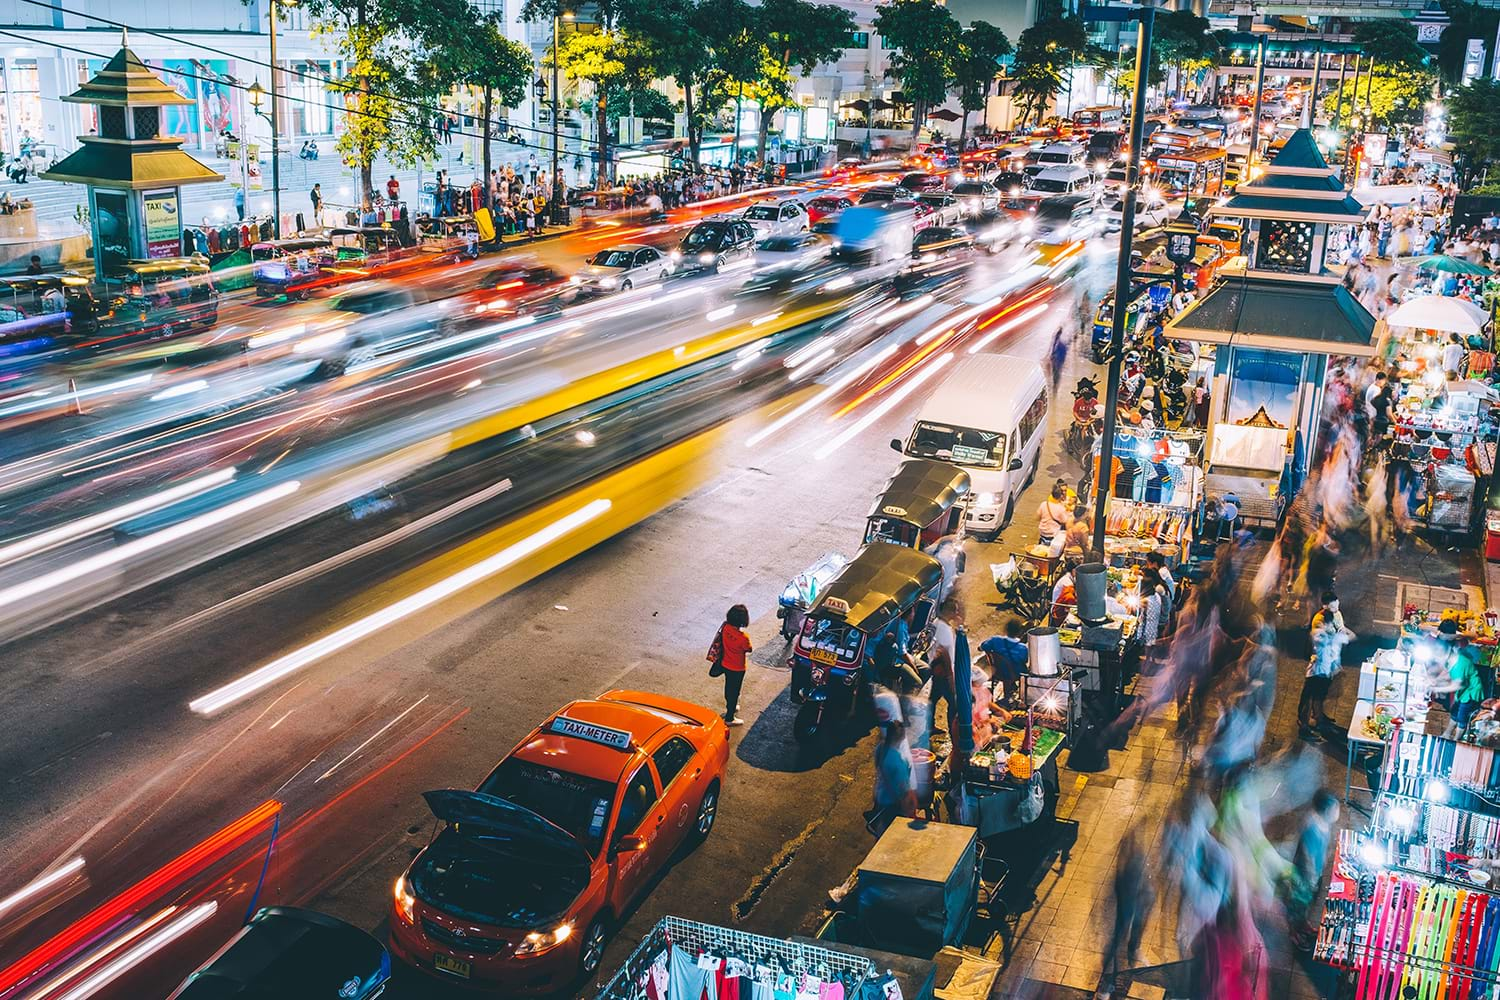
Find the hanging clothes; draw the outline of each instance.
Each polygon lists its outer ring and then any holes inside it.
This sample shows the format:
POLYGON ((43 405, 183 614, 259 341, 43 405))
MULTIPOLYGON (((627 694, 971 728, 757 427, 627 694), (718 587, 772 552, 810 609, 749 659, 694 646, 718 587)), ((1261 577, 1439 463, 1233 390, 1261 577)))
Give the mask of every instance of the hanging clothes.
POLYGON ((683 948, 673 945, 670 950, 668 1000, 704 1000, 704 992, 709 980, 710 971, 699 967, 697 957, 690 954, 683 948))

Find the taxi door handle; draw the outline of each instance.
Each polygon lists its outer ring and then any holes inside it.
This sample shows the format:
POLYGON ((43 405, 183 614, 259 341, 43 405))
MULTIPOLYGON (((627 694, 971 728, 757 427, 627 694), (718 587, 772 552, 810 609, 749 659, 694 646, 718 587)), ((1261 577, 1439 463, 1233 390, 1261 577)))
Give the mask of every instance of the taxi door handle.
POLYGON ((656 823, 657 825, 661 825, 664 821, 666 817, 666 813, 662 813, 657 816, 656 823))
POLYGON ((693 778, 695 779, 702 775, 702 767, 696 769, 693 773, 693 778))

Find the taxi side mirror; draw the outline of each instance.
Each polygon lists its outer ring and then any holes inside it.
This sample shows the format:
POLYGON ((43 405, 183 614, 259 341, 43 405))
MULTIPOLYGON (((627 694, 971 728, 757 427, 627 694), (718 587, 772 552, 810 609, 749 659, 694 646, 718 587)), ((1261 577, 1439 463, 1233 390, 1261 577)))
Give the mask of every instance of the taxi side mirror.
POLYGON ((645 837, 638 835, 626 835, 617 839, 614 846, 615 853, 622 853, 639 851, 644 849, 647 843, 645 837))
POLYGON ((895 451, 899 453, 902 451, 902 442, 898 439, 894 438, 890 440, 890 447, 895 451))

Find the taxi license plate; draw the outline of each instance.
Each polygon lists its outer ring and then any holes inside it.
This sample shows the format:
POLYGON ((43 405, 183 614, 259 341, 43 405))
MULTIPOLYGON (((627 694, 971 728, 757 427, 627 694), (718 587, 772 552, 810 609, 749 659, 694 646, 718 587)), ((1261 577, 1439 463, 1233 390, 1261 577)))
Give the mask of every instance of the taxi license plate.
POLYGON ((837 655, 835 651, 819 648, 814 648, 811 652, 810 657, 813 662, 828 665, 835 665, 837 662, 837 655))
POLYGON ((460 960, 444 955, 439 954, 435 956, 435 969, 466 979, 471 977, 471 964, 467 961, 460 960))

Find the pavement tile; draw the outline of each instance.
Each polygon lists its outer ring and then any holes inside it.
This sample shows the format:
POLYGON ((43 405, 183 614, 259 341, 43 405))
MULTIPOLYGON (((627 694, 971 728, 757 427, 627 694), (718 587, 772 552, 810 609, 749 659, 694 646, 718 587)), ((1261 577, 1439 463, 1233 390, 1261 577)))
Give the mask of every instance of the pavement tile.
POLYGON ((1038 959, 1034 961, 1025 975, 1029 978, 1040 982, 1061 984, 1067 967, 1059 964, 1038 959))

